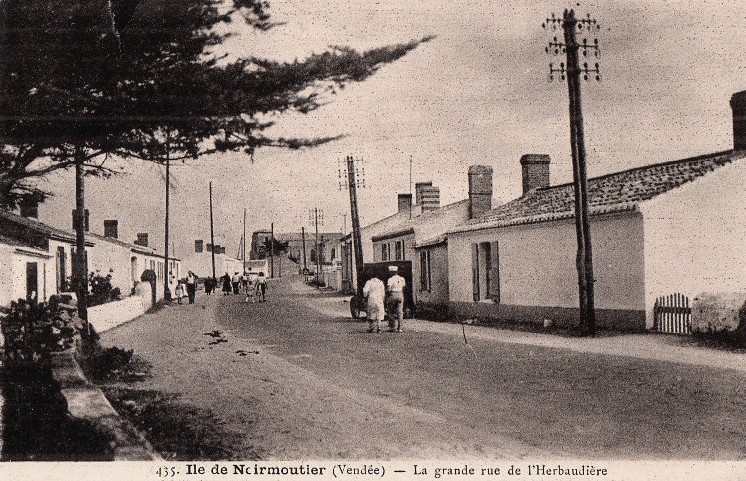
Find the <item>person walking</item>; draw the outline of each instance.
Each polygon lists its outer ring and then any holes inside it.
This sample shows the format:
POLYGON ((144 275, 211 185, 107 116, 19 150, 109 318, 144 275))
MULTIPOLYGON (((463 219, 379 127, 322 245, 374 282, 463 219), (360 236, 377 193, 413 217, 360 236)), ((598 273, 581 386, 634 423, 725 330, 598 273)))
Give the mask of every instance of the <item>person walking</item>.
POLYGON ((179 304, 183 303, 182 302, 182 298, 185 297, 184 290, 184 285, 181 280, 177 280, 177 284, 174 291, 174 296, 179 304))
POLYGON ((375 276, 366 282, 363 288, 363 294, 367 301, 367 316, 369 324, 368 332, 372 332, 381 333, 380 322, 384 317, 385 312, 384 303, 386 291, 386 287, 382 281, 375 276), (375 330, 374 327, 374 320, 375 322, 375 330))
POLYGON ((234 272, 234 275, 232 276, 231 281, 233 292, 234 295, 238 295, 240 291, 239 292, 240 283, 241 279, 238 273, 239 272, 234 272))
POLYGON ((231 277, 227 272, 226 272, 224 276, 221 277, 222 289, 223 294, 224 296, 228 295, 232 292, 231 277))
POLYGON ((189 304, 194 304, 196 293, 197 283, 198 279, 196 275, 190 270, 187 277, 186 284, 187 295, 189 300, 189 304))
POLYGON ((263 272, 260 271, 257 278, 256 289, 257 296, 258 298, 258 302, 266 302, 266 291, 267 289, 266 278, 263 272))
POLYGON ((398 270, 397 266, 389 266, 389 271, 395 274, 387 280, 387 288, 389 295, 389 305, 392 316, 390 323, 390 332, 402 332, 402 328, 404 304, 404 289, 406 285, 406 282, 404 278, 398 275, 398 270))

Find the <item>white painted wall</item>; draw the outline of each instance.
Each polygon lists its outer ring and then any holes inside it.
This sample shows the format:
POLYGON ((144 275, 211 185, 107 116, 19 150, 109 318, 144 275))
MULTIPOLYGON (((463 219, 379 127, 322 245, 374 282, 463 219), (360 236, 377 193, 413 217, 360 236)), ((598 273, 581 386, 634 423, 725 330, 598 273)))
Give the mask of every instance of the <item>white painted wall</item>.
POLYGON ((30 255, 16 251, 12 254, 11 261, 11 295, 10 300, 14 301, 20 298, 26 298, 26 282, 27 278, 26 271, 28 262, 33 262, 37 263, 38 274, 37 283, 37 293, 39 301, 45 301, 49 295, 56 293, 49 291, 45 281, 49 278, 49 264, 51 260, 46 256, 30 255))
MULTIPOLYGON (((56 285, 57 275, 57 264, 56 259, 58 248, 61 247, 64 249, 65 255, 64 261, 65 265, 65 277, 70 278, 72 275, 72 264, 73 266, 72 249, 73 245, 69 243, 56 240, 50 238, 48 253, 52 258, 48 264, 47 279, 47 295, 58 294, 57 283, 56 285)), ((89 251, 91 247, 87 247, 87 251, 89 251)), ((90 256, 90 251, 88 255, 90 256)))
MULTIPOLYGON (((0 307, 9 307, 11 302, 13 301, 14 278, 4 275, 0 283, 0 307)), ((14 247, 0 243, 0 271, 7 274, 13 272, 13 257, 14 247)), ((0 336, 1 341, 2 336, 0 336)))
MULTIPOLYGON (((499 241, 499 256, 501 304, 513 305, 576 308, 578 304, 578 287, 576 261, 577 244, 574 220, 569 220, 460 233, 449 234, 448 253, 450 302, 472 302, 471 243, 499 241)), ((595 290, 595 304, 597 308, 643 310, 645 302, 643 256, 642 219, 638 212, 617 215, 591 218, 591 229, 594 260, 595 290)))
POLYGON ((642 204, 641 209, 644 215, 646 288, 645 301, 648 328, 653 326, 653 308, 656 297, 676 293, 683 293, 691 298, 702 292, 746 292, 746 159, 739 159, 691 182, 642 204))
POLYGON ((448 304, 449 300, 448 283, 448 250, 446 245, 439 245, 434 247, 429 247, 425 249, 418 249, 416 252, 416 272, 414 275, 414 281, 416 288, 414 292, 417 302, 436 304, 448 304), (421 291, 420 272, 421 268, 420 257, 420 253, 426 250, 430 251, 431 277, 431 291, 421 291))
POLYGON ((131 264, 130 260, 132 255, 130 248, 114 242, 103 239, 96 239, 95 246, 87 248, 89 261, 88 264, 89 272, 93 272, 104 277, 111 273, 112 277, 111 283, 113 287, 118 287, 124 296, 129 295, 133 286, 131 271, 131 264))

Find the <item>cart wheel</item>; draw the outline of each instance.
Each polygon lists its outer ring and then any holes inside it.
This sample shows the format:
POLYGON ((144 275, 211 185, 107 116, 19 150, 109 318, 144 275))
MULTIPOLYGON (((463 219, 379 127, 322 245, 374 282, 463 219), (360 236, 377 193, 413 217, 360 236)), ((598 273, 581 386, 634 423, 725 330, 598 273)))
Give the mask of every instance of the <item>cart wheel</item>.
POLYGON ((350 300, 350 310, 351 316, 355 319, 361 318, 360 317, 361 310, 360 308, 359 301, 357 297, 358 296, 353 296, 350 300))

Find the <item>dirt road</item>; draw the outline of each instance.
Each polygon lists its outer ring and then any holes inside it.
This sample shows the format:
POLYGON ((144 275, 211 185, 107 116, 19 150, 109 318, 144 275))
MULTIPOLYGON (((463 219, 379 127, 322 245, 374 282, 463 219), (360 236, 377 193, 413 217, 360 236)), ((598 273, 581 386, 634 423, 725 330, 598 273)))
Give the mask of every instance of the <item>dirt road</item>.
POLYGON ((236 436, 234 459, 253 451, 265 459, 516 459, 535 456, 644 459, 746 459, 746 371, 598 353, 576 349, 516 342, 514 332, 506 342, 493 334, 480 335, 486 328, 469 327, 466 344, 460 329, 432 329, 423 321, 409 322, 402 333, 367 334, 365 322, 350 320, 343 298, 316 291, 298 282, 285 279, 271 283, 268 303, 247 305, 240 296, 201 296, 195 305, 173 306, 104 334, 103 343, 133 349, 153 364, 153 376, 141 387, 179 394, 182 401, 214 412, 236 436), (203 334, 219 330, 218 338, 203 334))

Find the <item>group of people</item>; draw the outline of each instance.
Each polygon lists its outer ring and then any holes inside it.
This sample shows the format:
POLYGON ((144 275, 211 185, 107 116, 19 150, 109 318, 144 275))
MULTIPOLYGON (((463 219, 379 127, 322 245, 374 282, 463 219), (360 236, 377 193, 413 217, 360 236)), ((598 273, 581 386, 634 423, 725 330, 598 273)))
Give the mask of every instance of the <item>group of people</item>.
POLYGON ((402 332, 403 328, 404 300, 404 289, 406 285, 405 279, 398 274, 398 268, 395 266, 390 266, 389 271, 395 273, 387 281, 385 285, 378 277, 373 277, 366 282, 363 288, 363 294, 367 301, 367 316, 369 323, 369 328, 368 332, 381 332, 381 321, 385 318, 386 312, 386 304, 388 301, 389 312, 391 316, 389 319, 389 328, 390 332, 402 332))
POLYGON ((223 295, 232 295, 245 294, 245 302, 249 302, 253 303, 257 300, 260 302, 266 302, 266 298, 267 284, 264 272, 255 273, 250 271, 240 275, 235 271, 232 277, 227 271, 220 279, 222 286, 223 295))
MULTIPOLYGON (((246 302, 255 302, 255 298, 260 302, 265 302, 267 288, 266 277, 263 272, 254 273, 250 271, 240 275, 236 271, 232 277, 227 272, 220 278, 223 295, 235 294, 239 294, 243 292, 246 296, 246 302)), ((187 297, 189 304, 193 304, 195 300, 198 281, 198 276, 190 270, 187 276, 184 280, 174 278, 173 274, 170 274, 171 278, 172 292, 172 299, 181 304, 184 297, 187 297)), ((204 279, 205 292, 208 295, 215 291, 218 284, 216 278, 209 278, 204 279)))
POLYGON ((194 304, 198 279, 198 277, 190 270, 185 280, 177 279, 174 278, 172 273, 170 273, 170 284, 176 283, 175 287, 172 290, 172 298, 176 300, 181 305, 183 297, 187 297, 189 304, 194 304))

